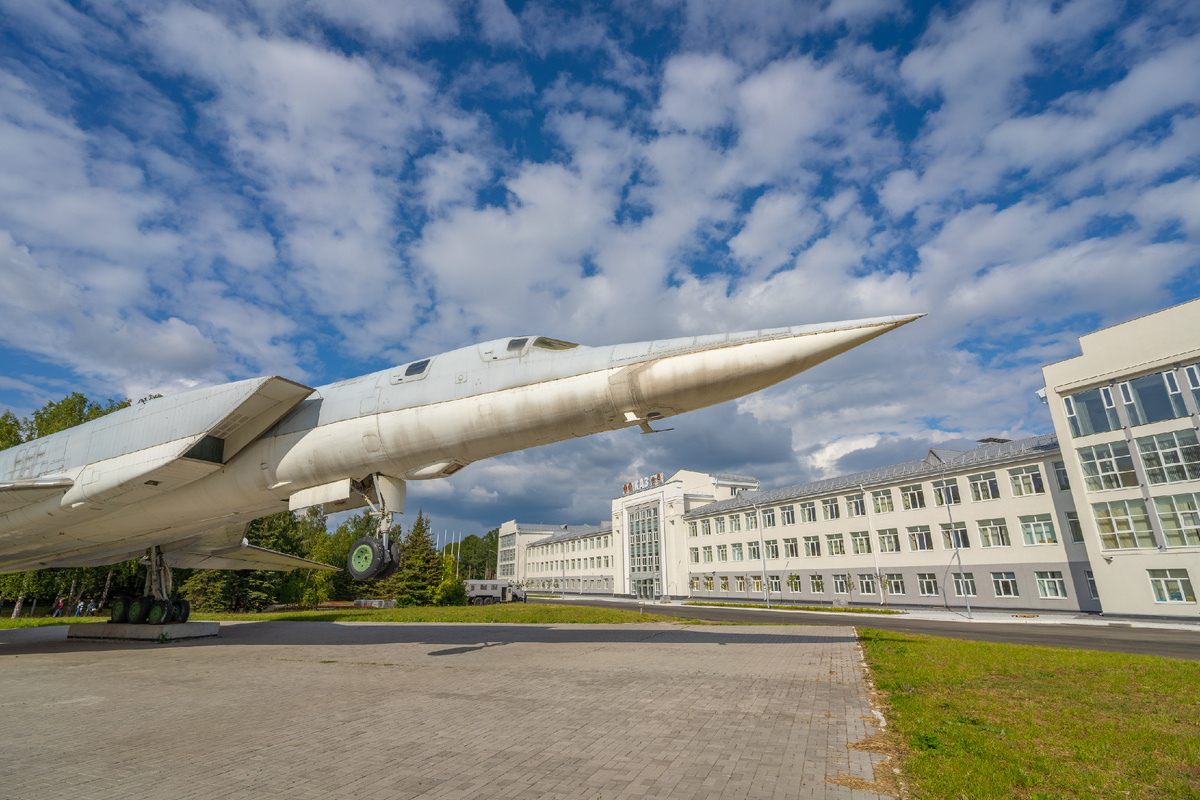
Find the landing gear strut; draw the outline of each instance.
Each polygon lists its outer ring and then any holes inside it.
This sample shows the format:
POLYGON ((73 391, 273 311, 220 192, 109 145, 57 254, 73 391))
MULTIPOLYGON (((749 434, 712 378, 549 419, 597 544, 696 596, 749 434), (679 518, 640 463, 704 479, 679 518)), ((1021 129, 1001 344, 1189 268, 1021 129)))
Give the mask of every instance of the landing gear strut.
POLYGON ((190 603, 186 600, 171 601, 169 597, 172 587, 172 577, 159 546, 149 548, 147 555, 147 575, 142 596, 135 598, 124 596, 116 598, 112 604, 110 622, 121 623, 161 625, 186 622, 190 615, 190 603))
POLYGON ((371 509, 369 515, 378 521, 376 534, 358 539, 351 547, 347 561, 347 567, 353 578, 360 581, 391 577, 399 567, 400 553, 399 544, 390 538, 394 515, 403 512, 406 494, 406 487, 404 481, 375 473, 370 479, 362 484, 355 483, 354 487, 366 500, 371 509), (373 488, 379 502, 378 506, 373 502, 369 492, 373 488))

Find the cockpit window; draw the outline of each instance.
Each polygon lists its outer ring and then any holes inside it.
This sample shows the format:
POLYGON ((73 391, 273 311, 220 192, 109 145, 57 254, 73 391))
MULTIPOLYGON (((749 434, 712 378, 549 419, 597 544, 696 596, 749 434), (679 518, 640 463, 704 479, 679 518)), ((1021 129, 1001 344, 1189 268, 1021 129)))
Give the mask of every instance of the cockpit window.
POLYGON ((424 359, 410 364, 406 369, 404 375, 406 377, 411 377, 420 374, 426 370, 430 363, 430 359, 424 359))
POLYGON ((523 337, 521 338, 515 338, 509 341, 507 348, 508 352, 518 351, 523 349, 528 341, 528 337, 523 337))
POLYGON ((552 350, 566 350, 575 348, 580 345, 568 342, 544 337, 539 337, 534 341, 533 346, 541 349, 552 350))

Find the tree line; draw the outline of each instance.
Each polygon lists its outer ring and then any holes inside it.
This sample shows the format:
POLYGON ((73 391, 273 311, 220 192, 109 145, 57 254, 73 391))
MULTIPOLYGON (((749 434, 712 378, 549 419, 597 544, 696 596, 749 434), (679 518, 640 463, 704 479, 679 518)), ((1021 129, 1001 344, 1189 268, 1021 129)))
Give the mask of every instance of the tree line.
MULTIPOLYGON (((388 578, 356 583, 345 569, 351 543, 375 530, 376 522, 365 512, 350 516, 330 532, 327 518, 315 507, 302 514, 286 511, 252 521, 245 532, 249 543, 341 568, 340 572, 298 569, 290 572, 172 569, 175 595, 188 599, 194 609, 206 611, 250 611, 274 605, 318 605, 325 602, 375 598, 396 600, 397 605, 466 604, 464 580, 495 578, 498 528, 482 536, 471 535, 438 550, 430 529, 430 518, 421 511, 405 530, 398 524, 391 533, 400 543, 400 567, 388 578)), ((0 575, 0 608, 13 601, 12 619, 37 607, 48 609, 62 599, 67 617, 73 614, 80 601, 94 601, 101 610, 116 597, 142 595, 147 568, 137 558, 109 566, 47 569, 0 575)), ((131 400, 94 401, 74 392, 60 401, 48 403, 25 419, 19 419, 9 410, 0 416, 0 450, 61 431, 131 405, 131 400)))

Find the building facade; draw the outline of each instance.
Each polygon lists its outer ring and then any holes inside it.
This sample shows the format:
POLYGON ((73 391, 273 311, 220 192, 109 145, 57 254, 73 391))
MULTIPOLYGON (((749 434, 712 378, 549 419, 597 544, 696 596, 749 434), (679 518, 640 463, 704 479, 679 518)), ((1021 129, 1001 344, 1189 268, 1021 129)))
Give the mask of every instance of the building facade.
POLYGON ((1200 578, 1200 303, 1193 301, 1080 337, 1081 356, 1044 366, 1045 394, 1078 506, 1095 579, 1107 613, 1137 615, 1196 617, 1198 610, 1194 582, 1200 578))

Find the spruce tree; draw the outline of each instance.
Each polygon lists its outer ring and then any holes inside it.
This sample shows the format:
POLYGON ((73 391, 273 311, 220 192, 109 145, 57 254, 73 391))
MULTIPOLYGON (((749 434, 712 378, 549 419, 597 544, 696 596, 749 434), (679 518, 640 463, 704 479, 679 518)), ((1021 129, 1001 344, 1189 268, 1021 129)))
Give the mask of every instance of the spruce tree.
POLYGON ((429 519, 420 511, 413 524, 400 542, 401 557, 399 570, 380 587, 381 593, 396 600, 399 606, 421 606, 434 604, 434 590, 441 581, 442 568, 441 559, 435 548, 435 544, 429 533, 429 519))

